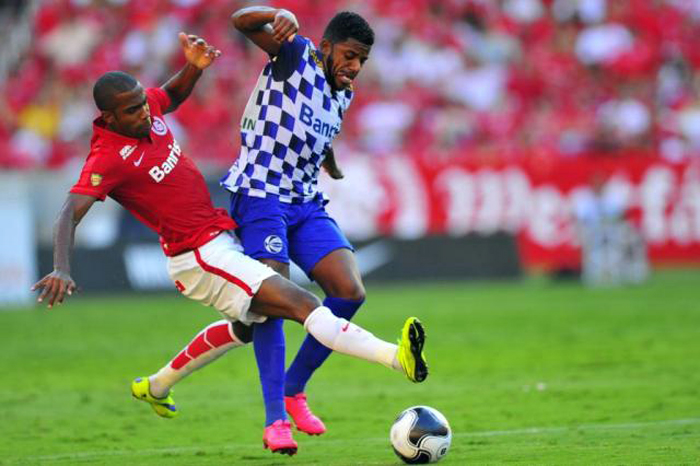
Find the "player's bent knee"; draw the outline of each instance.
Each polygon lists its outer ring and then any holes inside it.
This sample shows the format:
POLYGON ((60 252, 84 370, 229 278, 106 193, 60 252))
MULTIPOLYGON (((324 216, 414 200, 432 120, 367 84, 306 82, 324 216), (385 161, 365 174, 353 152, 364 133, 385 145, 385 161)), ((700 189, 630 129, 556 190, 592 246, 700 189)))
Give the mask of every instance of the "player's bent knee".
POLYGON ((296 294, 293 299, 290 311, 293 315, 293 319, 300 323, 303 323, 311 312, 322 305, 321 301, 313 294, 297 286, 296 294))
POLYGON ((231 323, 232 332, 239 341, 246 344, 251 342, 253 338, 253 327, 248 325, 243 324, 238 321, 231 323))
POLYGON ((265 280, 256 295, 251 305, 251 310, 256 313, 270 317, 279 317, 292 320, 303 323, 308 315, 316 308, 322 305, 320 300, 314 295, 290 281, 285 279, 280 276, 274 276, 265 280))
POLYGON ((350 281, 344 282, 333 287, 329 292, 329 296, 352 301, 364 301, 366 297, 365 288, 361 282, 352 280, 354 281, 350 281))

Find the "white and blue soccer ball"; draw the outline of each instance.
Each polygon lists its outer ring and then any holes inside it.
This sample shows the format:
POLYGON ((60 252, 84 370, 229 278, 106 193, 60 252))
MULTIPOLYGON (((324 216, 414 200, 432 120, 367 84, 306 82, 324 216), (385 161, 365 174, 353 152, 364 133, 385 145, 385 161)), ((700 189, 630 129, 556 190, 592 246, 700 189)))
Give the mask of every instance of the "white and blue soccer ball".
POLYGON ((427 406, 413 406, 400 413, 390 430, 390 438, 394 451, 406 464, 421 464, 437 462, 447 454, 451 443, 452 432, 448 422, 444 415, 435 409, 427 406))

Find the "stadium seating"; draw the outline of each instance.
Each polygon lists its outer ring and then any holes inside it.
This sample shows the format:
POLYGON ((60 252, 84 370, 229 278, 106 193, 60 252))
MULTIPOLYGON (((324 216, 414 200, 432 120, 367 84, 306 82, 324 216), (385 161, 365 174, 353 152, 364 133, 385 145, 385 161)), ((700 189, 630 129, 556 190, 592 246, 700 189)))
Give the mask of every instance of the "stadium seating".
MULTIPOLYGON (((399 153, 415 157, 465 158, 481 163, 609 155, 620 157, 660 157, 677 162, 700 154, 700 79, 693 74, 700 66, 700 49, 694 45, 700 32, 700 9, 696 1, 506 0, 495 2, 475 0, 375 0, 366 2, 281 0, 272 4, 294 10, 302 26, 301 32, 317 42, 328 18, 341 9, 354 9, 367 17, 377 33, 377 42, 357 85, 358 91, 341 136, 343 143, 357 151, 375 156, 399 153)), ((37 4, 26 18, 33 33, 22 54, 12 57, 7 78, 0 82, 0 169, 56 168, 85 155, 95 113, 90 91, 93 80, 107 70, 122 69, 137 75, 146 86, 158 85, 183 63, 175 35, 181 30, 202 35, 224 53, 198 86, 192 97, 170 120, 182 145, 199 163, 222 169, 234 159, 238 142, 237 123, 266 56, 233 31, 227 18, 237 8, 249 3, 218 0, 56 0, 37 4)))

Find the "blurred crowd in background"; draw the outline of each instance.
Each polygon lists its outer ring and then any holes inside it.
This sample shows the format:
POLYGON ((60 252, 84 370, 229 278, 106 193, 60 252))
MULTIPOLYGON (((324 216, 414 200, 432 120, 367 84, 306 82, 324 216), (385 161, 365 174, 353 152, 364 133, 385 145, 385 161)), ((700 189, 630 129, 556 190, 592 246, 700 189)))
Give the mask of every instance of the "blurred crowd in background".
MULTIPOLYGON (((326 22, 337 12, 346 8, 363 14, 375 30, 377 40, 356 86, 356 99, 345 120, 341 138, 345 146, 373 157, 401 153, 408 157, 459 158, 481 163, 516 162, 534 158, 605 156, 624 157, 660 157, 674 162, 700 156, 700 46, 700 2, 695 0, 374 0, 368 1, 314 0, 305 1, 279 0, 270 5, 291 9, 300 21, 301 33, 318 44, 326 22)), ((182 145, 202 166, 226 167, 237 157, 238 120, 267 57, 230 26, 230 13, 252 2, 221 0, 63 0, 38 2, 14 0, 1 3, 0 22, 4 43, 12 45, 0 57, 0 169, 52 169, 86 156, 95 109, 91 93, 93 81, 105 71, 120 69, 136 75, 145 86, 160 85, 184 63, 177 38, 179 30, 201 35, 224 54, 204 75, 190 100, 168 119, 182 145)))

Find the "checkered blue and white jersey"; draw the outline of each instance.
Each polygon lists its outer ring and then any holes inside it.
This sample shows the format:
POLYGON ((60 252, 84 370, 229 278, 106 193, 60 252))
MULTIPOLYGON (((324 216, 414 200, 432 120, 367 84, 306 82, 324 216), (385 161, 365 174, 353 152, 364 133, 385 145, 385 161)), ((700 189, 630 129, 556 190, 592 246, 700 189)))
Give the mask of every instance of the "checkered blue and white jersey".
POLYGON ((323 57, 308 38, 297 35, 291 43, 285 42, 278 53, 264 68, 246 106, 241 122, 241 152, 239 157, 222 179, 220 184, 230 191, 257 197, 278 196, 280 201, 290 203, 301 203, 310 201, 320 194, 317 185, 321 165, 325 156, 325 151, 339 132, 344 114, 352 99, 352 90, 332 91, 324 72, 323 57))

